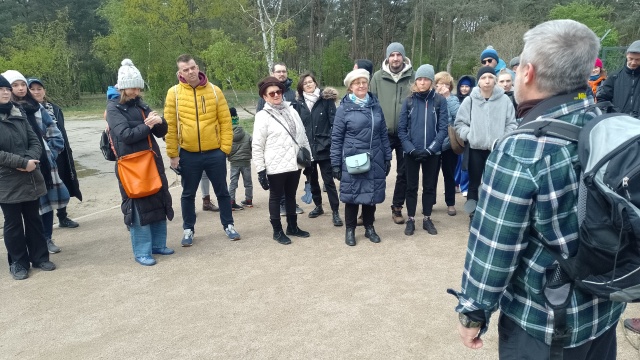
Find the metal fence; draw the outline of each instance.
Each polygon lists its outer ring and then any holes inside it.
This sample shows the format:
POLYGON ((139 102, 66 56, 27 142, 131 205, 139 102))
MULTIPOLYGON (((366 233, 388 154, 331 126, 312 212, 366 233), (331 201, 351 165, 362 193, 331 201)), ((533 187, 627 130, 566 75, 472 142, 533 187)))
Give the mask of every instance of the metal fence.
POLYGON ((600 59, 602 60, 603 64, 605 70, 609 73, 616 71, 624 66, 626 62, 626 51, 627 47, 602 47, 601 52, 600 59))

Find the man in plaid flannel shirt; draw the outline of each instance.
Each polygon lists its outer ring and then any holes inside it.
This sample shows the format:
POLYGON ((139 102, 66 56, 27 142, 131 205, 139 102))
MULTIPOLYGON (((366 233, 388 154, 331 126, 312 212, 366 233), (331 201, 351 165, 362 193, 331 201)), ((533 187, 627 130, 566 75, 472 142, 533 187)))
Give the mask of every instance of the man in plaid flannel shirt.
MULTIPOLYGON (((576 143, 546 136, 536 137, 532 134, 511 135, 499 143, 489 157, 484 171, 480 195, 470 232, 461 289, 458 294, 459 331, 463 345, 475 349, 482 347, 481 334, 486 330, 491 314, 499 308, 501 312, 498 325, 500 359, 548 359, 554 324, 554 312, 546 305, 543 290, 549 269, 553 269, 554 258, 542 243, 558 252, 571 256, 577 252, 578 223, 577 216, 578 175, 573 168, 578 159, 576 143)), ((522 119, 530 112, 580 125, 596 116, 596 110, 585 110, 594 100, 586 94, 587 80, 599 49, 599 40, 589 28, 572 20, 558 20, 542 23, 524 34, 524 47, 516 74, 516 99, 518 103, 518 118, 522 119)), ((574 289, 567 309, 566 324, 572 330, 565 343, 564 355, 566 359, 616 359, 615 328, 625 304, 607 301, 574 289)))

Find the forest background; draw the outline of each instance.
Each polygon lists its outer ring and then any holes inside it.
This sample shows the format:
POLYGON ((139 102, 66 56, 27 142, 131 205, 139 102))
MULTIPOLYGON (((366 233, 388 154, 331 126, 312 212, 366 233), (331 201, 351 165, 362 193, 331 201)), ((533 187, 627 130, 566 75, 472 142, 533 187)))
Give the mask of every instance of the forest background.
POLYGON ((272 62, 283 61, 288 65, 289 75, 296 82, 300 73, 311 70, 322 85, 339 86, 357 58, 371 59, 377 70, 384 59, 386 46, 393 41, 402 42, 414 66, 430 62, 437 71, 448 70, 455 78, 473 72, 478 66, 480 52, 491 44, 506 63, 521 52, 523 32, 539 23, 551 19, 570 18, 587 24, 602 39, 603 48, 617 50, 606 56, 605 67, 611 71, 621 66, 625 47, 640 37, 640 1, 628 0, 588 1, 536 0, 172 0, 0 0, 0 70, 15 69, 45 81, 50 99, 64 106, 79 105, 83 94, 100 94, 117 81, 117 71, 123 58, 131 58, 147 82, 146 99, 155 104, 161 104, 168 88, 177 82, 175 58, 182 53, 193 54, 212 82, 226 90, 255 96, 255 83, 267 74, 272 62))

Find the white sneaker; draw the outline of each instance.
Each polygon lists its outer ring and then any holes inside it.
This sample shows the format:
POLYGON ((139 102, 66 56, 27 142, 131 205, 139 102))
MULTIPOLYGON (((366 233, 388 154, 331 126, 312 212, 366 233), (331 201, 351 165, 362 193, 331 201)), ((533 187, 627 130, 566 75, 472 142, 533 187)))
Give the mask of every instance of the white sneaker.
POLYGON ((469 193, 467 191, 463 191, 462 194, 463 197, 467 197, 467 193, 469 193))
POLYGON ((184 247, 188 247, 192 246, 193 239, 194 233, 191 229, 185 229, 183 233, 183 237, 181 241, 181 246, 184 247))
POLYGON ((238 232, 235 229, 233 224, 229 224, 225 230, 225 232, 229 238, 229 239, 233 241, 240 240, 240 236, 238 232))

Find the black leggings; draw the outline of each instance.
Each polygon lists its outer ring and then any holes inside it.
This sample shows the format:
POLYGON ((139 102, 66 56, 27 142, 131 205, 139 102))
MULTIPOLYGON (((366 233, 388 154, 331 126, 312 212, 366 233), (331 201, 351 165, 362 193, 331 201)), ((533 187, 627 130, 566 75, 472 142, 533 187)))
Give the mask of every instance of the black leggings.
POLYGON ((296 215, 296 202, 295 197, 300 177, 301 170, 296 171, 288 172, 270 175, 267 175, 269 182, 270 191, 269 196, 269 212, 271 220, 280 220, 280 200, 284 195, 285 201, 286 215, 296 215))
POLYGON ((479 188, 481 183, 482 177, 486 162, 491 152, 490 150, 485 150, 469 149, 469 160, 468 165, 469 181, 468 194, 467 199, 470 200, 472 199, 477 201, 479 198, 479 188))

